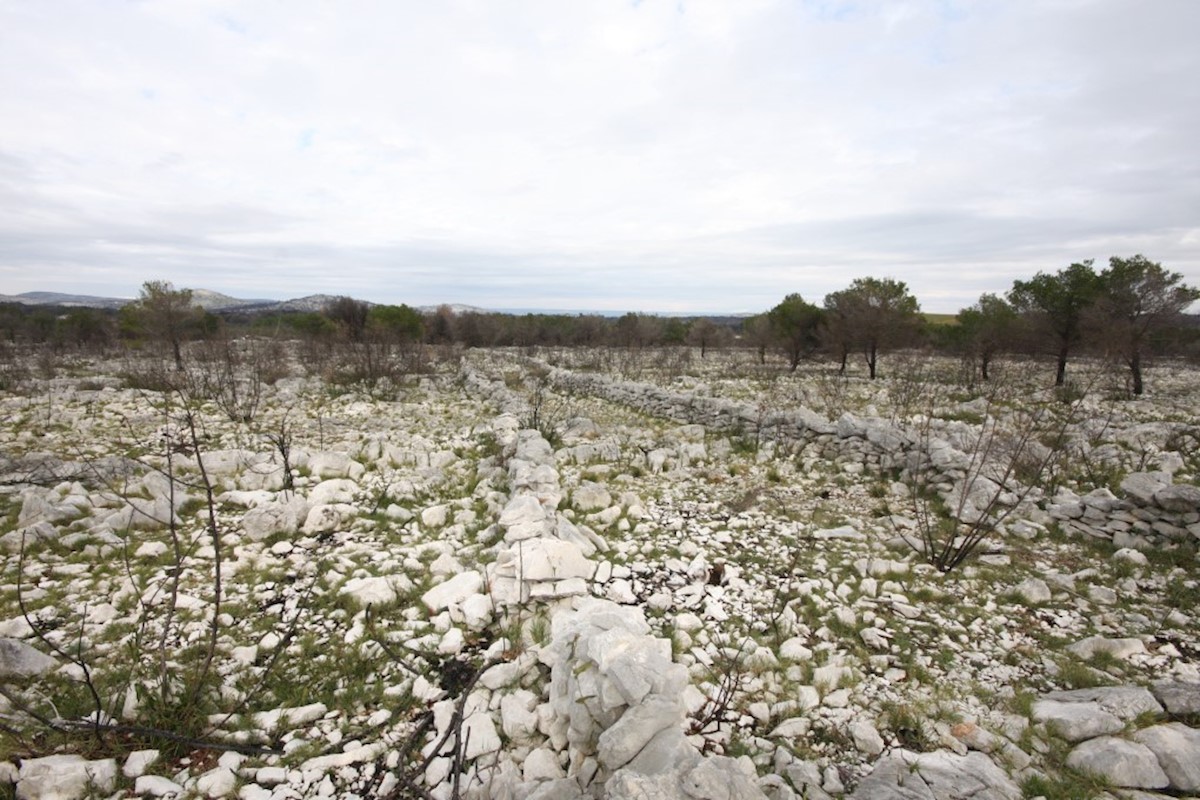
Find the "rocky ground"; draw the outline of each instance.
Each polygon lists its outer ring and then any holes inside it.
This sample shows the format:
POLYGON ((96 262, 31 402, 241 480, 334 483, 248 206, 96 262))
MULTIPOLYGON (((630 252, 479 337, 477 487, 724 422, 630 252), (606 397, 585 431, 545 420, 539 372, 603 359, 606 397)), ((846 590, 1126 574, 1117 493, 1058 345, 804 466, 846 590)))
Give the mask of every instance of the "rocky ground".
POLYGON ((1200 521, 1197 409, 1200 372, 1174 365, 1151 372, 1149 397, 1129 401, 1082 369, 1069 393, 1047 391, 1048 370, 1007 369, 1008 395, 963 385, 955 366, 907 357, 874 383, 815 365, 792 373, 749 352, 475 351, 447 355, 423 375, 371 389, 332 386, 293 363, 247 411, 253 380, 164 391, 144 364, 80 359, 0 396, 4 575, 0 582, 1 778, 25 798, 101 796, 611 798, 1066 798, 1200 795, 1200 586, 1195 557, 1200 521), (933 566, 923 543, 986 532, 972 556, 947 573, 933 566), (1042 423, 1054 416, 1013 471, 998 444, 1042 423))

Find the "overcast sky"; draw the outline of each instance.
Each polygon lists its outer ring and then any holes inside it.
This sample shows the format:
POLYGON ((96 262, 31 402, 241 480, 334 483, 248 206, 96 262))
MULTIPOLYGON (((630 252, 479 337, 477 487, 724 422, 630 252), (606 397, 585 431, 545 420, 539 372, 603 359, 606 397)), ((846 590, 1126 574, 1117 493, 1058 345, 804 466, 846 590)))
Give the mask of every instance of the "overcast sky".
POLYGON ((247 297, 286 298, 321 292, 418 305, 445 302, 500 308, 759 312, 794 291, 815 302, 861 275, 905 280, 927 312, 952 312, 1021 279, 1084 259, 1142 253, 1200 286, 1200 3, 1195 0, 802 1, 797 0, 284 2, 0 0, 0 295, 36 290, 131 296, 150 278, 247 297))

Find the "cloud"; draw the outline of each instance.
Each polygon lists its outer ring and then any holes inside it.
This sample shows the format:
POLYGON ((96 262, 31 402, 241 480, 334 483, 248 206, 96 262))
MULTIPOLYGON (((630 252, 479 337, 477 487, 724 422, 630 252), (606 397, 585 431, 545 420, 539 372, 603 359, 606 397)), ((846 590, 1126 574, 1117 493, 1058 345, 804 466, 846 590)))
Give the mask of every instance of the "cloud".
POLYGON ((1019 278, 1085 258, 1142 252, 1200 284, 1200 170, 1193 140, 1200 123, 1200 58, 1188 37, 1200 21, 1200 7, 1186 0, 1131 6, 1118 0, 983 2, 699 2, 450 4, 205 2, 107 5, 68 1, 0 8, 0 115, 17 123, 0 128, 0 293, 61 287, 132 294, 146 278, 267 297, 338 290, 377 300, 530 307, 758 310, 792 290, 817 298, 865 273, 905 279, 930 310, 954 310, 1019 278))

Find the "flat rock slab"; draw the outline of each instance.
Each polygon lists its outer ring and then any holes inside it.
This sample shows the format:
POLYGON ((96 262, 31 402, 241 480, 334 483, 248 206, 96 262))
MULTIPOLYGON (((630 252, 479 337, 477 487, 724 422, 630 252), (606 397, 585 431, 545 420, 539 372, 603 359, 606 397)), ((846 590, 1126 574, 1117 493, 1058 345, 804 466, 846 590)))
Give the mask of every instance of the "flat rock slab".
POLYGON ((853 793, 848 796, 849 800, 972 800, 1020 800, 1023 793, 1007 774, 982 753, 974 751, 962 757, 946 750, 920 754, 902 750, 877 762, 872 772, 861 781, 853 793))
POLYGON ((1077 746, 1065 760, 1068 767, 1100 777, 1119 787, 1141 789, 1162 789, 1170 786, 1170 781, 1152 750, 1143 744, 1109 736, 1089 740, 1077 746))
POLYGON ((1171 789, 1189 792, 1200 790, 1200 732, 1180 723, 1169 723, 1155 726, 1138 731, 1134 736, 1134 740, 1146 746, 1153 752, 1169 779, 1171 789))
POLYGON ((1152 687, 1153 693, 1169 713, 1176 715, 1200 714, 1200 684, 1166 681, 1155 683, 1152 687))
POLYGON ((1032 714, 1034 721, 1045 723, 1048 729, 1057 736, 1070 742, 1076 742, 1120 732, 1124 727, 1122 720, 1102 707, 1096 702, 1067 702, 1051 699, 1042 699, 1034 703, 1032 714))
MULTIPOLYGON (((1074 690, 1056 691, 1046 694, 1043 699, 1071 703, 1094 703, 1104 710, 1124 720, 1132 720, 1145 713, 1162 714, 1164 709, 1148 689, 1136 686, 1109 686, 1074 690)), ((1196 688, 1200 693, 1200 685, 1196 688)))

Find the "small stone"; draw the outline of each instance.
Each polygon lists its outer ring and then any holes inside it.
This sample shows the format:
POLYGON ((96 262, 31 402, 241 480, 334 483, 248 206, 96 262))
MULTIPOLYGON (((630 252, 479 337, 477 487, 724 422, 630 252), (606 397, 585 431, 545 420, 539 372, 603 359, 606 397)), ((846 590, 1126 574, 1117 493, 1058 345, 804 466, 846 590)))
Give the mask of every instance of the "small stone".
POLYGON ((882 753, 885 746, 883 740, 875 726, 864 720, 852 722, 849 728, 849 732, 857 749, 864 754, 871 756, 876 756, 882 753))
POLYGON ((134 789, 134 794, 141 796, 160 797, 171 795, 182 795, 185 791, 184 787, 165 777, 154 775, 141 775, 136 778, 134 789))
POLYGON ((132 752, 128 755, 122 768, 122 774, 128 778, 136 778, 141 776, 145 773, 147 768, 153 764, 158 760, 160 754, 158 750, 154 749, 147 749, 132 752))

